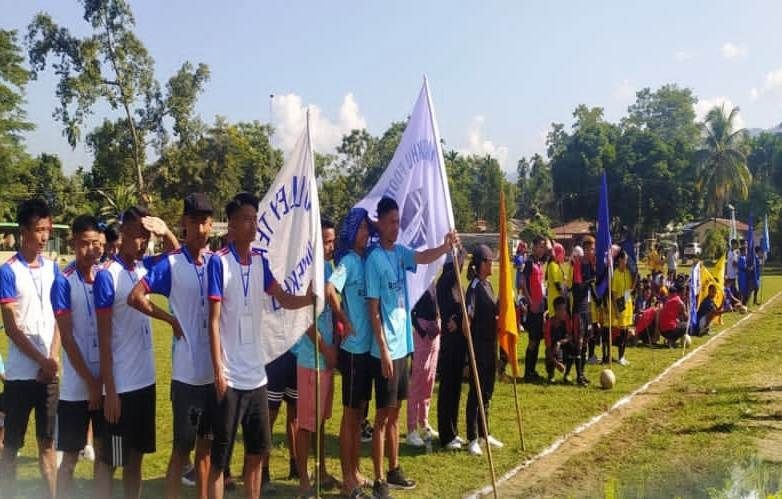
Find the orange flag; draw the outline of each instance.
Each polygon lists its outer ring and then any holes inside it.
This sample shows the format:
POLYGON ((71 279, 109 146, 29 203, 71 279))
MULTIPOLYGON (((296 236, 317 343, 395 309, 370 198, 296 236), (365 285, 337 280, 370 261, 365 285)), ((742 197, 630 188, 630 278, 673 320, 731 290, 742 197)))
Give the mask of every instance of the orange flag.
POLYGON ((500 190, 499 249, 499 305, 498 338, 500 348, 504 351, 511 366, 513 376, 517 378, 519 371, 518 358, 517 354, 518 328, 514 297, 512 271, 509 249, 504 193, 500 190))

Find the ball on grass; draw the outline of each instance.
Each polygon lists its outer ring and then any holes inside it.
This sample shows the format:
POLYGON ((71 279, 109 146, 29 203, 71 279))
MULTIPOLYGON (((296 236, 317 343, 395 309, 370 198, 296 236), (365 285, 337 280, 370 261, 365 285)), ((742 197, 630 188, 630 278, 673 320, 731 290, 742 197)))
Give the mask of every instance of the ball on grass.
POLYGON ((683 340, 684 346, 689 348, 692 344, 692 339, 690 335, 689 334, 686 334, 683 336, 683 340))
POLYGON ((615 375, 611 369, 607 368, 601 371, 600 378, 600 384, 603 389, 612 389, 615 385, 616 379, 615 375))

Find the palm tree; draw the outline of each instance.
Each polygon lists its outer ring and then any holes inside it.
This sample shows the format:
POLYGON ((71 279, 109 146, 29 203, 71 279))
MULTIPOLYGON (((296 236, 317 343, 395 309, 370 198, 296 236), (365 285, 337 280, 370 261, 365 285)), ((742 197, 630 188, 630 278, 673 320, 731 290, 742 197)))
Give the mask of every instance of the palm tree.
POLYGON ((701 126, 704 137, 703 148, 696 152, 696 159, 698 179, 697 183, 699 191, 704 195, 706 208, 710 215, 718 215, 727 202, 733 199, 744 200, 748 197, 752 176, 747 166, 746 156, 742 149, 745 136, 745 129, 734 130, 734 123, 740 108, 734 107, 728 114, 723 106, 716 106, 710 110, 701 126))

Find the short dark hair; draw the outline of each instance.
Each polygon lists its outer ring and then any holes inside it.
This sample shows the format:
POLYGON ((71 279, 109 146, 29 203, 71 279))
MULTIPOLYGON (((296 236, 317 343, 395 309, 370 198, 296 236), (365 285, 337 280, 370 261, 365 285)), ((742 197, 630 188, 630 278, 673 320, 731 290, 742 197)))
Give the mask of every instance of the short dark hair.
POLYGON ((122 213, 121 218, 121 224, 136 222, 140 221, 141 219, 150 215, 149 210, 145 207, 140 205, 136 205, 127 209, 122 213))
POLYGON ((564 305, 567 305, 567 300, 563 296, 559 296, 554 299, 553 303, 554 309, 564 305))
POLYGON ((377 214, 378 218, 382 217, 387 213, 394 210, 399 211, 399 207, 397 202, 393 198, 384 196, 377 204, 377 214))
POLYGON ((17 223, 20 228, 29 228, 37 220, 51 217, 51 212, 49 207, 45 201, 41 199, 30 199, 22 202, 17 209, 17 223))
POLYGON ((112 223, 105 228, 104 232, 106 239, 107 244, 112 244, 117 241, 120 237, 119 226, 117 223, 112 223))
POLYGON ((259 199, 253 194, 246 192, 240 192, 233 197, 226 205, 225 210, 227 218, 231 219, 234 214, 244 205, 249 205, 258 210, 259 199))
POLYGON ((335 225, 330 219, 326 218, 321 218, 321 230, 334 229, 335 229, 335 225))
POLYGON ((94 216, 88 215, 78 215, 73 221, 71 227, 71 232, 74 237, 78 234, 88 231, 102 232, 99 221, 94 216))
POLYGON ((738 241, 735 239, 731 239, 730 244, 731 245, 738 244, 738 241))
POLYGON ((539 244, 539 243, 547 241, 546 240, 546 238, 541 235, 536 235, 532 240, 532 244, 535 245, 539 244))

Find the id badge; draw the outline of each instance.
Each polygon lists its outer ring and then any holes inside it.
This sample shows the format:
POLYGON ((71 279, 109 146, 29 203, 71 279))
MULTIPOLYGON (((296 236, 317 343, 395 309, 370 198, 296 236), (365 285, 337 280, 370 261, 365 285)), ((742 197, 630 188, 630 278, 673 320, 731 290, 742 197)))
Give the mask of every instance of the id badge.
POLYGON ((208 322, 207 318, 205 314, 201 313, 199 317, 199 330, 198 343, 202 345, 209 343, 208 322))
POLYGON ((93 363, 99 363, 100 358, 99 351, 98 337, 95 335, 89 337, 88 356, 88 362, 93 363))
POLYGON ((405 297, 403 292, 399 291, 397 293, 397 308, 401 308, 402 309, 406 308, 405 297))
POLYGON ((254 336, 253 319, 252 314, 246 313, 240 316, 240 344, 245 345, 249 345, 254 344, 255 340, 254 336))
POLYGON ((150 330, 149 327, 144 326, 142 334, 143 336, 143 346, 145 350, 151 350, 152 346, 150 330))

